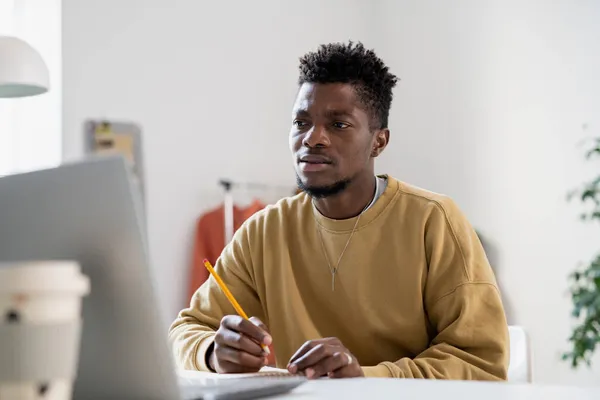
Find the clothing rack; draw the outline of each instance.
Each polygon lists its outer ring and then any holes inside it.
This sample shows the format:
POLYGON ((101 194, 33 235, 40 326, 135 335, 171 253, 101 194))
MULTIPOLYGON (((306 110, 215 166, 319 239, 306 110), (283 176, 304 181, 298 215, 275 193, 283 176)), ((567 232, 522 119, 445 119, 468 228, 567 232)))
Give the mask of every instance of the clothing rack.
POLYGON ((225 191, 230 191, 233 187, 239 188, 250 189, 267 190, 271 189, 282 190, 290 190, 290 186, 279 185, 275 185, 262 183, 252 182, 239 182, 226 179, 220 179, 219 184, 223 187, 225 191))
POLYGON ((224 189, 224 200, 225 246, 232 240, 234 233, 233 196, 231 192, 233 188, 239 188, 253 190, 282 190, 291 191, 289 186, 277 185, 253 182, 240 182, 227 179, 219 179, 219 185, 224 189))

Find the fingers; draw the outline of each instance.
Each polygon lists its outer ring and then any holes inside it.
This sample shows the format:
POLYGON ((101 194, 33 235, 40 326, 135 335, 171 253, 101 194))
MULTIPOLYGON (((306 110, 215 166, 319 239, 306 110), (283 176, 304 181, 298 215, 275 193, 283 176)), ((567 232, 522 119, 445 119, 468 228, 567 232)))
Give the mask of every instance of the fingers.
MULTIPOLYGON (((321 342, 321 340, 314 340, 312 341, 308 341, 303 344, 290 359, 288 363, 288 368, 293 367, 294 367, 296 362, 299 358, 303 356, 315 346, 317 342, 321 342)), ((295 371, 290 370, 290 372, 295 373, 295 371)))
POLYGON ((312 347, 290 363, 288 370, 292 373, 305 370, 310 367, 314 367, 319 363, 327 358, 331 357, 335 353, 342 351, 343 349, 340 345, 325 343, 322 342, 317 344, 312 342, 304 346, 298 351, 312 347))
POLYGON ((269 332, 267 327, 261 320, 256 317, 250 317, 249 319, 252 323, 260 328, 265 332, 268 334, 268 332, 269 332))
POLYGON ((337 338, 324 338, 320 339, 312 340, 308 341, 303 344, 290 359, 288 365, 293 365, 295 362, 297 360, 315 347, 321 344, 342 345, 337 338))
MULTIPOLYGON (((257 342, 261 344, 270 345, 272 341, 272 339, 267 330, 248 320, 236 315, 231 315, 223 318, 221 322, 221 325, 228 329, 245 335, 257 342)), ((264 326, 258 319, 254 320, 260 322, 264 326)))
POLYGON ((355 367, 351 364, 346 364, 346 365, 334 371, 328 373, 327 375, 329 378, 336 379, 346 378, 350 377, 354 377, 362 375, 362 370, 361 372, 360 367, 358 367, 359 371, 358 374, 356 371, 357 367, 355 367))
POLYGON ((288 371, 293 374, 300 373, 304 373, 308 379, 313 379, 325 376, 332 378, 339 378, 360 377, 365 375, 357 359, 343 345, 339 339, 335 338, 325 338, 306 342, 300 348, 292 357, 288 365, 288 371))
POLYGON ((247 336, 241 333, 230 330, 224 330, 220 335, 216 335, 215 339, 215 343, 219 345, 228 347, 243 351, 250 354, 258 357, 265 356, 266 354, 261 346, 255 341, 251 339, 247 336))
POLYGON ((313 378, 317 378, 334 373, 334 372, 344 368, 349 364, 349 360, 347 353, 339 351, 330 356, 324 358, 312 366, 306 369, 306 377, 310 379, 313 378))
POLYGON ((222 373, 254 372, 259 370, 268 363, 267 357, 268 353, 263 349, 262 344, 270 344, 272 340, 266 329, 266 327, 261 321, 256 318, 250 321, 238 316, 231 315, 223 318, 220 326, 215 335, 215 343, 213 353, 213 367, 217 372, 222 373))
MULTIPOLYGON (((249 319, 253 324, 257 326, 265 332, 270 338, 269 332, 267 327, 261 320, 256 317, 250 317, 249 319)), ((268 355, 270 354, 270 351, 266 344, 263 344, 262 348, 264 352, 268 355)))
POLYGON ((248 370, 258 370, 267 364, 267 358, 263 356, 258 356, 226 346, 215 347, 215 355, 219 361, 219 363, 225 362, 230 363, 248 370))

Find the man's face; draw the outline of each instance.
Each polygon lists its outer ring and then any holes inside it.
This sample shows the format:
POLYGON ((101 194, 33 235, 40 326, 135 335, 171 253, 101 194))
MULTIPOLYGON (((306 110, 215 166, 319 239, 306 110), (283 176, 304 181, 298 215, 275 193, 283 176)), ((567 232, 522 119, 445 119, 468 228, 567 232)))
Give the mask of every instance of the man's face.
POLYGON ((300 88, 294 105, 292 117, 293 124, 290 133, 290 145, 294 159, 299 185, 310 193, 312 189, 323 196, 334 194, 342 190, 351 181, 362 173, 372 174, 372 153, 378 136, 369 130, 370 116, 356 95, 353 85, 337 83, 324 84, 304 83, 300 88))

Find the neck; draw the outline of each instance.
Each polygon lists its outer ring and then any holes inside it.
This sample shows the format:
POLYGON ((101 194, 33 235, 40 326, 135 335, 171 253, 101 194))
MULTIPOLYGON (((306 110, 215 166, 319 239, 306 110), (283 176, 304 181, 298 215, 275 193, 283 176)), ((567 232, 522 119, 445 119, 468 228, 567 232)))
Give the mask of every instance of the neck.
POLYGON ((358 177, 352 181, 350 185, 342 192, 334 196, 314 200, 315 206, 320 213, 326 217, 339 220, 353 218, 360 214, 370 203, 373 199, 376 186, 376 178, 372 172, 364 176, 358 177))

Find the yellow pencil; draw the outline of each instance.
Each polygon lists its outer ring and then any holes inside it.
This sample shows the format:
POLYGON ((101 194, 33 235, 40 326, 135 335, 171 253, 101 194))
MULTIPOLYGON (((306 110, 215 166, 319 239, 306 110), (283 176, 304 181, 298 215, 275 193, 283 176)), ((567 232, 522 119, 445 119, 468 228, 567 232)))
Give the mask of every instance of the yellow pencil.
MULTIPOLYGON (((211 274, 215 279, 222 290, 238 314, 244 319, 249 320, 248 316, 246 314, 232 294, 227 287, 221 278, 216 272, 209 261, 206 259, 204 259, 203 262, 205 266, 211 274)), ((270 353, 269 347, 263 344, 262 343, 262 347, 268 356, 270 353)))

